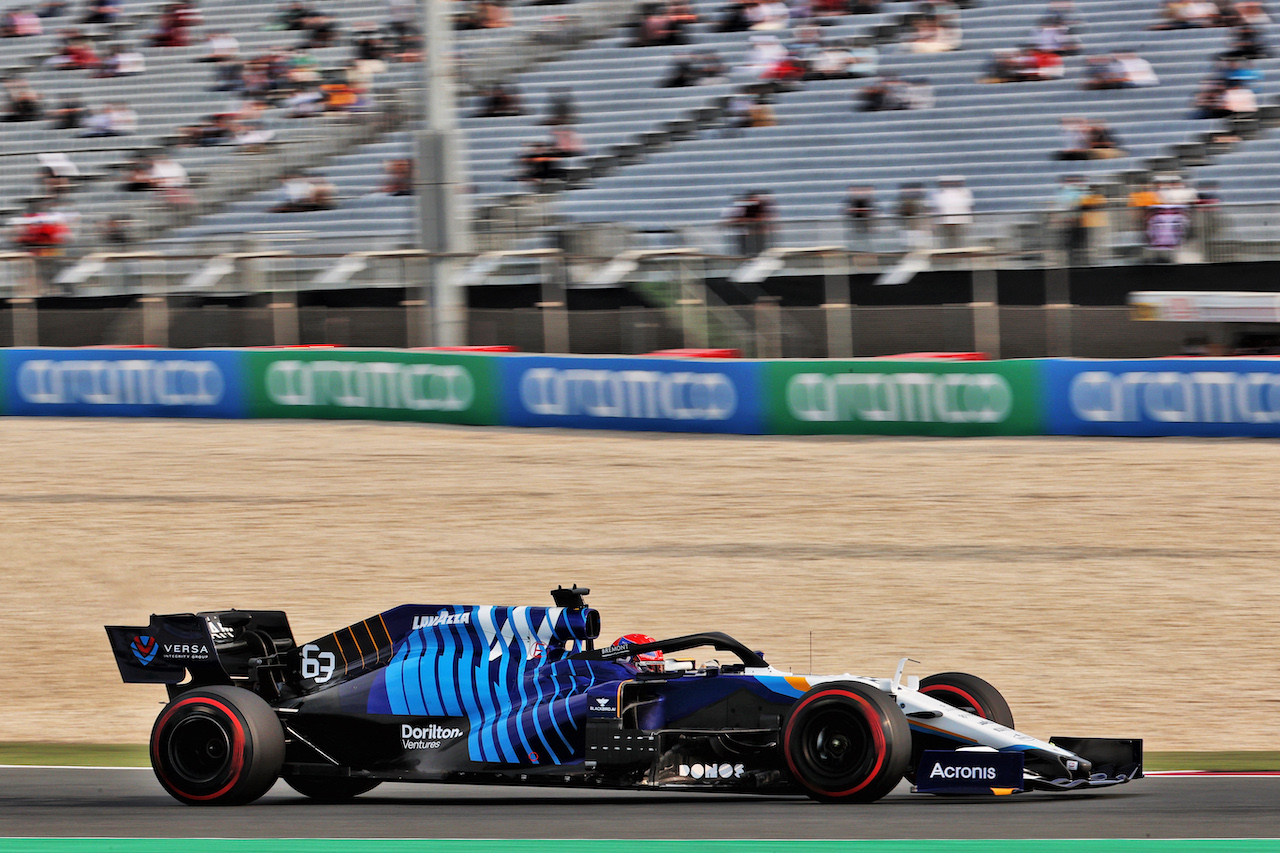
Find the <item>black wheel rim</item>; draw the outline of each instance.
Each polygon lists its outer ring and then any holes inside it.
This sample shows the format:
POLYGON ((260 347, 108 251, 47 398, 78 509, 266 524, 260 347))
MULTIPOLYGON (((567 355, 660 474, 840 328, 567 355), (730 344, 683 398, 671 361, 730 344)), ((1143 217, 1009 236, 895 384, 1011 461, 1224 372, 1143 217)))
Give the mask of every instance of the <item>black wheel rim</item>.
POLYGON ((872 734, 865 716, 854 709, 839 707, 816 708, 799 732, 801 750, 812 778, 825 786, 841 786, 854 783, 869 773, 877 759, 872 734))
POLYGON ((170 735, 167 752, 171 765, 176 773, 189 783, 199 784, 212 782, 225 772, 231 759, 231 736, 219 720, 200 714, 190 716, 175 724, 170 735))

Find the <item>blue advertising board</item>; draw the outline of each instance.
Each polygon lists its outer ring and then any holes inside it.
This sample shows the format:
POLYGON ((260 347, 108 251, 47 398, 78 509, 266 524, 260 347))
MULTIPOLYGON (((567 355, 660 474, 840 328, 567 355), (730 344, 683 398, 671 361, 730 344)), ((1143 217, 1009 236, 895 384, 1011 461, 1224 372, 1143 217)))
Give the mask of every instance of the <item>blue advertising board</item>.
POLYGON ((0 354, 0 387, 3 391, 5 404, 0 409, 11 415, 245 418, 247 407, 241 352, 225 350, 77 349, 9 349, 0 354))
POLYGON ((682 432, 762 434, 763 425, 760 363, 740 361, 650 358, 512 356, 501 356, 502 422, 514 426, 541 426, 682 432))
POLYGON ((916 769, 916 790, 923 793, 978 794, 1008 793, 1023 790, 1024 758, 1022 752, 994 752, 934 750, 925 750, 916 769))
POLYGON ((1280 359, 1199 359, 1091 360, 1053 359, 1042 362, 1048 433, 1062 435, 1172 436, 1280 436, 1280 359))

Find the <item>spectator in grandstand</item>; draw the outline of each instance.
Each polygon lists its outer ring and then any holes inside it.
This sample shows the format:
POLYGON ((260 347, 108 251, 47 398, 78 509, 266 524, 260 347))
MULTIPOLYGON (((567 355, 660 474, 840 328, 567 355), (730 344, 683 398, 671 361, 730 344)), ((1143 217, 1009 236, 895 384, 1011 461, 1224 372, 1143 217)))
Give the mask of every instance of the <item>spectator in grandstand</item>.
POLYGON ((1242 80, 1231 80, 1224 83, 1224 88, 1221 94, 1221 105, 1227 116, 1233 118, 1240 117, 1245 118, 1256 115, 1260 106, 1254 93, 1242 80))
POLYGON ((174 206, 191 204, 193 200, 190 194, 190 178, 185 168, 162 151, 151 160, 150 168, 147 174, 148 188, 159 193, 166 202, 174 206))
POLYGON ((898 109, 894 84, 895 79, 891 74, 884 77, 879 78, 866 86, 854 96, 856 110, 863 111, 878 111, 898 109))
POLYGON ((717 53, 713 51, 692 53, 683 53, 679 55, 662 84, 663 87, 678 87, 700 85, 710 83, 727 82, 727 69, 717 53))
POLYGON ((1262 72, 1256 69, 1249 61, 1234 58, 1218 59, 1217 75, 1225 82, 1240 82, 1249 87, 1256 95, 1259 91, 1263 76, 1262 72))
POLYGON ((877 75, 879 68, 879 53, 872 40, 866 37, 858 37, 853 40, 849 50, 850 60, 848 67, 850 76, 857 77, 865 77, 877 75))
POLYGON ((19 7, 4 12, 0 17, 0 37, 14 37, 37 36, 43 34, 43 26, 39 17, 30 7, 19 7))
POLYGON ((866 249, 871 238, 876 214, 875 189, 866 185, 850 185, 842 204, 842 211, 846 224, 847 237, 850 248, 857 250, 866 249))
POLYGON ((58 52, 44 60, 45 67, 71 70, 92 69, 98 65, 99 59, 90 40, 80 30, 68 29, 61 32, 58 52))
POLYGON ((187 0, 179 0, 167 4, 160 14, 156 28, 151 37, 152 45, 162 47, 182 47, 190 44, 191 29, 204 21, 196 4, 187 0))
POLYGON ((469 8, 454 18, 455 28, 461 30, 471 30, 505 28, 511 25, 510 15, 506 6, 496 0, 475 0, 469 8))
POLYGON ((631 24, 632 36, 631 45, 636 46, 677 45, 687 44, 686 28, 697 21, 697 17, 692 8, 679 0, 668 0, 668 2, 645 2, 639 6, 636 17, 631 24))
POLYGON ((1083 89, 1092 90, 1115 89, 1125 87, 1126 83, 1126 73, 1114 55, 1089 56, 1086 61, 1085 78, 1082 84, 1083 89))
POLYGON ((54 129, 73 129, 80 128, 89 114, 89 110, 83 102, 78 94, 68 93, 62 97, 57 107, 49 111, 48 116, 52 121, 54 129))
POLYGON ((1040 21, 1031 36, 1031 42, 1037 49, 1063 55, 1074 55, 1080 51, 1080 42, 1065 22, 1051 18, 1047 18, 1040 21))
POLYGON ((362 92, 350 83, 344 72, 331 72, 320 86, 320 91, 324 100, 324 111, 329 113, 340 112, 358 112, 367 108, 367 102, 362 97, 362 92))
POLYGON ((121 10, 121 0, 88 0, 84 16, 81 19, 80 24, 112 24, 118 20, 121 10))
POLYGON ((43 110, 40 95, 29 85, 25 78, 14 77, 3 80, 8 102, 7 111, 3 117, 4 121, 29 121, 41 119, 43 110))
POLYGON ((551 130, 550 151, 554 156, 561 159, 582 156, 586 155, 587 151, 583 138, 570 126, 558 126, 551 130))
POLYGON ((1051 51, 1041 50, 1030 45, 1015 49, 998 49, 994 52, 982 81, 990 83, 1022 82, 1060 78, 1064 72, 1061 55, 1051 51))
POLYGON ((787 28, 791 17, 791 12, 786 3, 781 0, 759 0, 748 5, 746 9, 746 15, 749 22, 749 29, 763 31, 783 30, 787 28))
POLYGON ((1122 88, 1145 88, 1159 85, 1159 79, 1151 65, 1148 61, 1132 52, 1123 52, 1115 55, 1114 60, 1118 67, 1122 88))
POLYGON ((758 93, 748 110, 747 126, 753 128, 772 127, 778 124, 771 97, 764 93, 758 93))
POLYGON ((389 58, 392 52, 390 45, 382 33, 375 25, 366 22, 354 25, 350 38, 353 51, 353 58, 357 60, 383 60, 389 58))
POLYGON ((1224 58, 1234 58, 1243 60, 1266 58, 1269 53, 1260 29, 1248 23, 1244 23, 1234 29, 1230 48, 1219 55, 1224 58))
POLYGON ((134 75, 144 73, 146 69, 145 58, 141 52, 120 47, 112 47, 102 60, 91 76, 101 78, 134 75))
POLYGON ((701 82, 701 71, 693 54, 682 52, 676 55, 667 75, 659 85, 664 88, 678 88, 696 85, 701 82))
POLYGON ((553 91, 548 98, 546 116, 542 123, 551 126, 568 125, 576 123, 578 119, 578 110, 571 90, 567 87, 560 87, 553 91))
POLYGON ((854 64, 854 59, 850 50, 842 40, 838 42, 818 43, 807 63, 806 79, 843 79, 855 76, 851 70, 854 64))
POLYGON ((757 34, 750 37, 751 46, 738 70, 745 76, 751 79, 761 79, 773 69, 775 65, 787 58, 789 52, 776 36, 769 34, 757 34))
POLYGON ((27 250, 37 257, 50 257, 56 255, 72 236, 72 218, 64 211, 56 209, 49 198, 34 198, 28 201, 26 211, 10 221, 12 242, 20 248, 27 250))
POLYGON ((231 33, 224 31, 217 31, 209 34, 205 42, 205 53, 196 60, 202 62, 214 62, 218 63, 234 61, 239 57, 239 42, 231 33))
POLYGON ((964 179, 959 176, 948 176, 939 179, 938 186, 930 197, 930 204, 934 218, 934 223, 945 248, 958 248, 966 243, 968 227, 972 224, 973 198, 972 193, 965 185, 964 179))
POLYGON ((40 18, 45 18, 58 17, 66 12, 70 4, 69 0, 42 0, 35 6, 35 14, 40 18))
POLYGON ((728 221, 738 238, 739 254, 746 257, 754 257, 766 251, 774 225, 775 213, 772 197, 768 191, 757 190, 743 193, 727 212, 728 221))
POLYGON ((1220 79, 1210 78, 1203 81, 1193 98, 1191 111, 1189 117, 1195 119, 1222 118, 1230 114, 1223 104, 1223 95, 1226 89, 1226 83, 1220 79))
POLYGON ((315 13, 313 9, 300 0, 292 0, 278 9, 274 21, 268 25, 266 29, 283 30, 299 30, 303 28, 303 21, 315 13))
POLYGON ((414 194, 414 162, 412 158, 401 157, 388 160, 384 162, 384 182, 379 190, 386 195, 397 197, 410 196, 414 194))
POLYGON ((386 25, 387 41, 386 48, 390 53, 390 59, 401 62, 413 62, 420 61, 422 57, 422 35, 417 25, 417 5, 410 2, 408 14, 394 9, 386 25))
POLYGON ((1155 263, 1172 263, 1177 262, 1191 225, 1190 216, 1185 206, 1170 204, 1158 204, 1149 209, 1145 222, 1145 231, 1147 242, 1147 259, 1155 263))
POLYGON ((1271 19, 1264 9, 1261 3, 1254 0, 1237 0, 1231 8, 1234 12, 1233 25, 1244 23, 1256 27, 1263 27, 1271 23, 1271 19))
POLYGON ((748 0, 737 0, 724 7, 723 14, 718 23, 716 28, 718 32, 739 32, 749 30, 751 23, 747 16, 748 0))
POLYGON ((542 192, 564 179, 565 173, 561 160, 549 142, 526 143, 517 159, 517 179, 529 185, 534 191, 542 192))
POLYGON ((851 12, 850 5, 846 0, 813 0, 811 7, 811 13, 814 18, 824 18, 842 15, 851 12))
POLYGON ((126 174, 125 179, 120 185, 121 190, 127 192, 140 192, 154 189, 151 179, 151 170, 153 163, 153 158, 145 154, 140 154, 125 168, 126 174))
POLYGON ((108 137, 134 134, 137 130, 137 113, 124 102, 112 102, 99 107, 84 121, 84 129, 79 135, 83 137, 108 137))
POLYGON ((501 83, 494 83, 480 93, 480 104, 475 115, 479 117, 497 117, 521 115, 523 111, 521 107, 519 91, 513 86, 501 83))
POLYGON ((856 109, 863 111, 873 111, 923 109, 931 108, 934 104, 933 89, 927 78, 915 78, 905 80, 893 75, 885 75, 862 89, 855 97, 856 109))
POLYGON ((136 221, 127 216, 115 215, 104 219, 97 225, 97 232, 100 241, 110 247, 120 247, 129 245, 135 242, 136 221))
POLYGON ((295 172, 284 175, 281 180, 280 192, 282 201, 268 210, 275 213, 304 212, 333 209, 335 206, 333 185, 320 176, 295 172))
POLYGON ((1150 28, 1157 30, 1214 27, 1223 25, 1218 4, 1209 0, 1165 0, 1161 7, 1160 20, 1150 28))
POLYGON ((37 194, 52 198, 56 198, 72 191, 75 181, 81 174, 78 168, 64 152, 44 152, 37 155, 39 166, 37 172, 37 194))
POLYGON ((1088 159, 1090 155, 1090 141, 1089 137, 1090 125, 1086 119, 1079 117, 1063 117, 1060 121, 1062 143, 1058 151, 1058 159, 1067 160, 1079 160, 1088 159))
POLYGON ((1091 123, 1089 129, 1088 142, 1090 154, 1090 159, 1110 159, 1124 156, 1126 151, 1112 130, 1105 122, 1098 121, 1091 123))
POLYGON ((955 50, 960 46, 962 35, 957 18, 946 16, 938 16, 933 18, 921 17, 914 20, 912 32, 906 39, 906 46, 912 51, 918 53, 934 53, 955 50))
POLYGON ((1185 182, 1182 176, 1177 174, 1168 174, 1157 177, 1156 184, 1157 204, 1168 205, 1189 206, 1195 203, 1198 198, 1197 190, 1191 185, 1185 182))

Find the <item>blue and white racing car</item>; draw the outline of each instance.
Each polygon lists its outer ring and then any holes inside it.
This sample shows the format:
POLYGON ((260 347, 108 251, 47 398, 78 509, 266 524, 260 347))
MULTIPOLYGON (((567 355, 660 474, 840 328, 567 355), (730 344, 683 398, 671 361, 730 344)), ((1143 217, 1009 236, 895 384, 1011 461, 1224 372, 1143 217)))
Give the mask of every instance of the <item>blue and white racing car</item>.
POLYGON ((154 724, 149 751, 157 779, 172 796, 188 804, 240 804, 256 800, 281 777, 299 792, 322 801, 348 800, 387 780, 783 794, 799 793, 830 802, 871 802, 884 796, 907 777, 923 792, 1000 794, 1028 790, 1063 791, 1120 784, 1142 776, 1142 743, 1135 739, 1065 738, 1042 741, 1014 730, 1010 708, 990 683, 960 672, 904 680, 902 663, 893 678, 796 675, 773 668, 762 655, 722 632, 697 633, 660 641, 634 634, 601 649, 599 613, 585 605, 585 588, 553 590, 554 607, 403 605, 299 646, 282 611, 229 611, 152 616, 149 625, 106 627, 124 681, 166 684, 171 699, 154 724), (686 657, 707 648, 716 660, 686 657))

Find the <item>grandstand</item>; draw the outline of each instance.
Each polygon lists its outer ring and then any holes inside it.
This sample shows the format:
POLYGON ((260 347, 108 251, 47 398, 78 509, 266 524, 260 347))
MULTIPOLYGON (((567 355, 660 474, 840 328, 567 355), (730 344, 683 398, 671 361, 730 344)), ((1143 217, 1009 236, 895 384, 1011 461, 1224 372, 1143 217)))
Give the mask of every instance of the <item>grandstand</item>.
MULTIPOLYGON (((824 19, 823 39, 873 35, 880 41, 881 70, 905 78, 928 78, 935 92, 935 106, 924 111, 855 112, 852 102, 865 80, 811 80, 774 96, 777 124, 729 136, 713 122, 730 94, 752 82, 741 68, 751 34, 716 32, 720 4, 703 0, 686 46, 629 47, 630 5, 611 4, 616 30, 574 49, 564 44, 550 59, 514 77, 527 111, 516 117, 476 118, 472 97, 461 104, 475 208, 523 189, 513 178, 522 145, 548 137, 541 120, 548 93, 568 87, 580 108, 579 131, 593 157, 581 158, 552 209, 569 222, 624 222, 647 230, 713 225, 733 194, 749 187, 772 190, 783 220, 838 219, 840 197, 850 181, 872 185, 886 206, 902 182, 962 174, 974 192, 976 211, 1035 211, 1051 204, 1058 176, 1069 168, 1055 159, 1061 117, 1077 115, 1107 121, 1129 152, 1126 158, 1068 164, 1098 178, 1144 167, 1201 138, 1214 122, 1188 118, 1194 93, 1231 33, 1226 29, 1150 30, 1158 11, 1150 0, 1082 0, 1074 5, 1084 51, 1066 59, 1063 79, 1000 85, 978 82, 993 51, 1025 41, 1047 4, 994 0, 960 11, 963 44, 951 53, 914 54, 892 39, 908 3, 889 4, 878 15, 848 15, 824 19), (1086 91, 1080 88, 1087 56, 1134 49, 1151 62, 1161 82, 1153 88, 1086 91), (735 70, 729 82, 672 89, 658 86, 678 52, 713 49, 735 70)), ((194 61, 205 51, 198 38, 188 47, 146 47, 159 4, 126 4, 127 19, 102 30, 98 43, 141 47, 148 69, 138 76, 95 79, 86 72, 43 67, 67 18, 47 18, 44 36, 0 41, 0 58, 11 74, 22 73, 50 107, 64 94, 76 92, 89 104, 123 99, 139 112, 138 133, 108 140, 78 138, 76 130, 50 131, 49 122, 7 123, 0 130, 0 177, 9 209, 34 190, 35 152, 66 151, 87 177, 71 200, 87 223, 141 204, 117 190, 114 168, 232 100, 226 93, 211 92, 212 67, 194 61)), ((279 196, 274 187, 226 204, 167 236, 169 244, 241 232, 285 233, 312 247, 372 238, 379 249, 413 245, 413 199, 378 196, 385 159, 409 155, 412 123, 371 138, 352 131, 350 117, 287 118, 276 108, 264 117, 280 146, 309 141, 287 163, 305 162, 334 183, 342 204, 335 210, 285 214, 268 212, 279 196), (343 144, 332 144, 333 126, 342 124, 347 135, 343 144)), ((1225 202, 1276 202, 1277 139, 1262 136, 1218 157, 1198 172, 1219 181, 1225 202)), ((459 32, 460 51, 472 68, 483 67, 490 56, 517 51, 559 20, 573 20, 578 3, 552 7, 516 5, 511 28, 459 32)), ((230 31, 246 56, 292 45, 298 34, 266 28, 279 4, 236 0, 209 5, 198 33, 230 31)), ((265 177, 254 156, 219 146, 172 149, 192 175, 225 177, 235 167, 254 176, 247 186, 262 187, 265 177)), ((387 17, 384 3, 364 0, 324 5, 348 36, 360 22, 381 23, 387 17)), ((416 100, 417 67, 393 62, 375 83, 384 100, 400 92, 402 105, 416 100)), ((340 67, 352 54, 348 43, 310 50, 320 67, 340 67)), ((1256 63, 1266 77, 1280 69, 1280 58, 1256 63)), ((230 194, 210 193, 214 205, 230 194)))
MULTIPOLYGON (((720 32, 721 3, 699 0, 686 44, 633 47, 631 26, 641 5, 613 0, 572 0, 556 5, 512 4, 508 28, 457 31, 462 119, 472 219, 491 237, 480 248, 528 249, 564 245, 604 262, 623 249, 687 246, 713 255, 737 252, 722 221, 725 208, 744 189, 771 191, 780 221, 775 243, 791 246, 843 245, 842 197, 848 184, 874 186, 884 221, 864 267, 891 268, 911 245, 890 214, 900 186, 959 174, 971 188, 979 218, 971 237, 1013 266, 1048 263, 1045 223, 1063 172, 1081 172, 1119 209, 1135 184, 1165 169, 1216 181, 1224 204, 1264 206, 1238 209, 1232 250, 1249 241, 1271 255, 1270 206, 1280 201, 1279 107, 1265 98, 1256 120, 1231 122, 1191 119, 1191 102, 1232 34, 1228 28, 1152 30, 1161 13, 1156 0, 1075 0, 1073 12, 1083 50, 1066 58, 1061 79, 1001 84, 982 82, 994 52, 1026 42, 1049 3, 985 0, 956 12, 964 36, 957 50, 913 54, 902 41, 918 11, 912 2, 888 2, 873 14, 844 14, 820 19, 823 40, 870 39, 877 45, 881 73, 929 81, 934 101, 927 108, 863 113, 854 107, 867 79, 831 79, 782 84, 760 82, 744 67, 754 32, 720 32), (550 136, 544 120, 552 94, 571 91, 587 153, 569 161, 562 180, 532 187, 516 180, 521 150, 550 136), (1123 158, 1065 163, 1054 157, 1063 140, 1059 121, 1072 115, 1106 122, 1125 148, 1123 158), (1130 49, 1149 61, 1160 81, 1156 87, 1098 90, 1082 88, 1088 58, 1130 49), (660 85, 680 53, 712 50, 731 68, 726 80, 679 88, 660 85), (743 93, 769 95, 777 124, 729 131, 728 108, 743 93), (525 112, 516 116, 478 117, 479 91, 497 79, 521 93, 525 112), (568 240, 575 233, 608 233, 609 240, 568 240)), ((72 191, 58 201, 81 220, 66 260, 103 248, 97 225, 111 217, 133 217, 138 241, 124 248, 166 255, 165 274, 197 289, 220 281, 209 256, 230 251, 288 250, 295 277, 288 286, 348 286, 343 275, 322 276, 333 263, 305 256, 415 247, 415 199, 381 193, 386 161, 411 155, 421 96, 421 68, 415 61, 390 61, 374 77, 363 110, 297 117, 277 105, 260 117, 271 142, 253 146, 174 146, 183 128, 238 105, 232 94, 215 90, 215 65, 199 62, 206 33, 230 32, 244 57, 291 50, 301 36, 275 24, 285 4, 271 0, 230 0, 208 5, 188 47, 155 47, 148 41, 166 4, 126 0, 119 22, 81 27, 102 50, 113 44, 140 50, 148 67, 139 75, 102 78, 45 64, 75 12, 44 20, 44 35, 0 40, 0 62, 9 77, 22 76, 50 108, 71 92, 90 105, 126 101, 139 115, 135 134, 89 139, 44 120, 0 124, 0 204, 11 217, 36 193, 36 154, 65 152, 81 171, 72 191), (192 204, 174 204, 158 195, 121 189, 131 161, 166 149, 193 176, 192 204), (336 196, 332 209, 281 212, 278 177, 301 168, 330 182, 336 196)), ((337 21, 337 43, 304 51, 320 72, 341 69, 352 60, 354 32, 386 24, 392 6, 380 0, 312 3, 337 21)), ((1116 233, 1101 263, 1141 261, 1140 234, 1116 233)), ((1265 97, 1280 69, 1280 57, 1256 61, 1265 97)), ((569 285, 592 284, 599 270, 577 267, 569 285)), ((536 283, 540 262, 533 260, 513 282, 536 283)), ((77 289, 97 267, 63 280, 77 289)), ((1263 39, 1273 44, 1276 25, 1268 24, 1263 39)))

